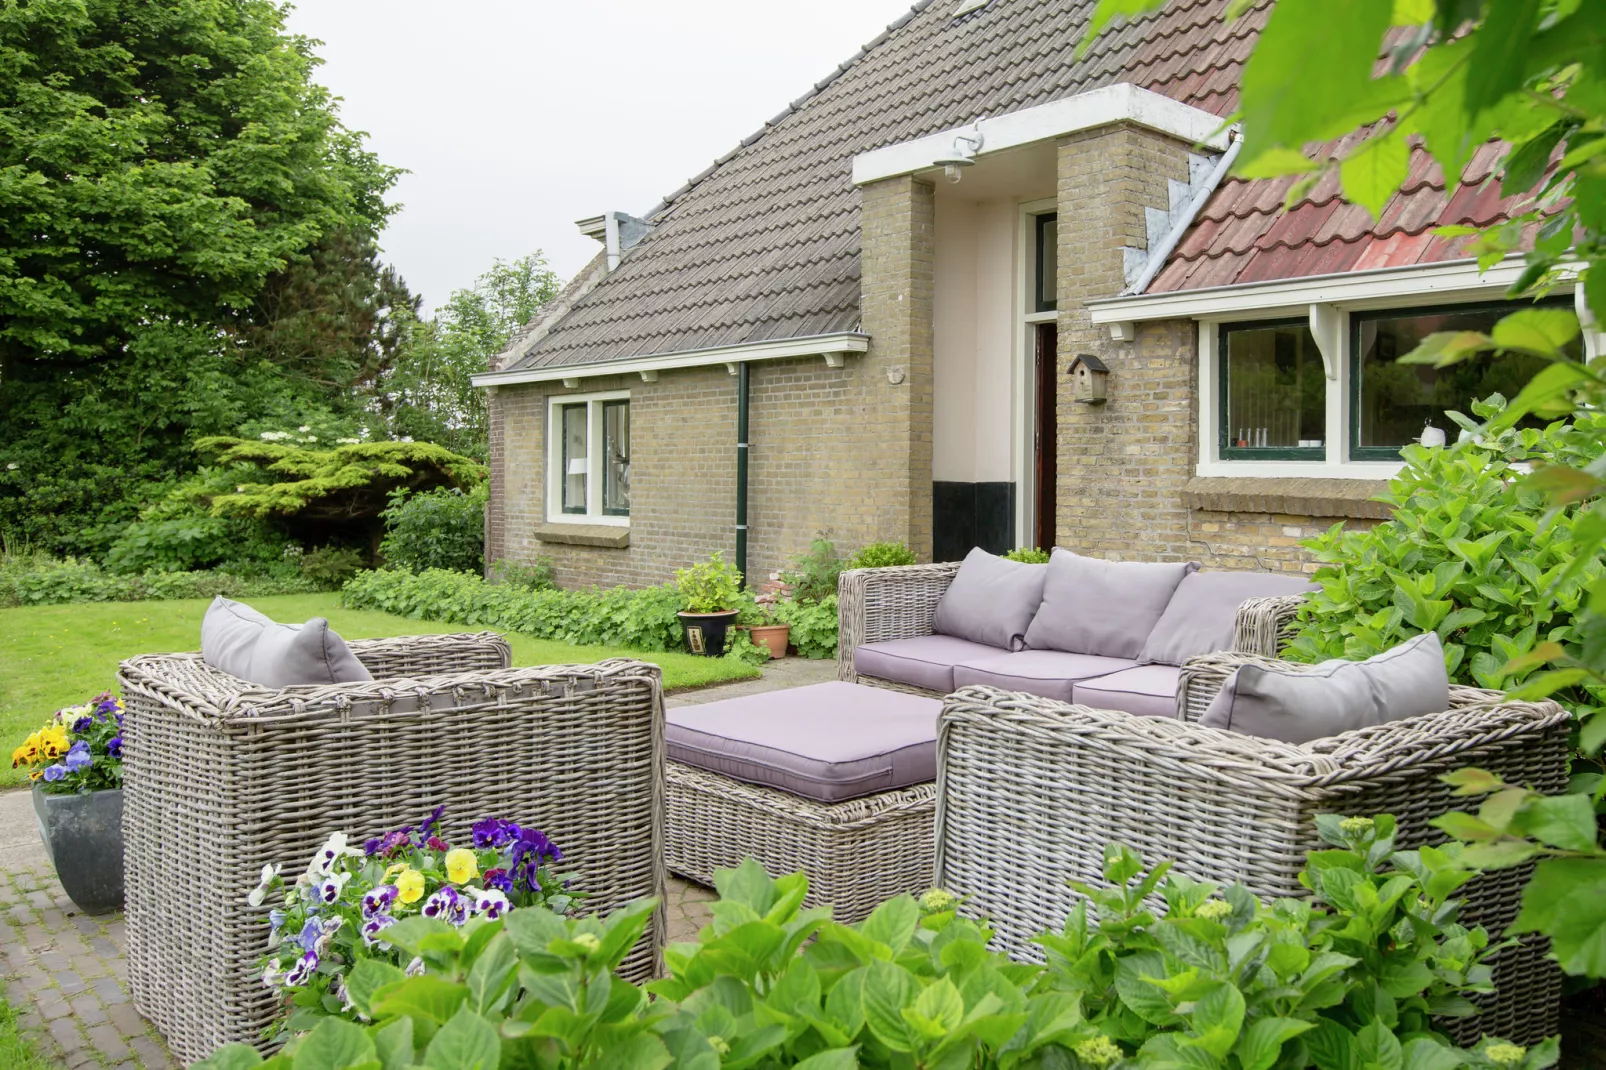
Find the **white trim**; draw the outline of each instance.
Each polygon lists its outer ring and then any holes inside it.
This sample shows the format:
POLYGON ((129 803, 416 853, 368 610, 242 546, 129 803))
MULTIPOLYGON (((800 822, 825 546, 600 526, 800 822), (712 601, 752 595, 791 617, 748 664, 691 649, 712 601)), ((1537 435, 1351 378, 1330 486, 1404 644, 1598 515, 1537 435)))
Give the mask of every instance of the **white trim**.
POLYGON ((1219 116, 1128 83, 1118 83, 1045 104, 966 124, 910 141, 861 153, 853 159, 853 182, 858 185, 932 169, 934 161, 951 153, 957 135, 981 133, 984 149, 982 156, 1124 121, 1172 136, 1190 144, 1203 144, 1218 151, 1227 149, 1229 133, 1219 116))
POLYGON ((630 516, 617 516, 604 513, 602 501, 604 479, 601 467, 603 426, 600 416, 603 402, 631 399, 628 389, 582 394, 549 395, 546 428, 545 501, 544 519, 546 523, 597 525, 629 527, 630 516), (567 474, 562 471, 563 441, 560 413, 561 408, 583 404, 586 408, 587 434, 587 500, 585 514, 566 513, 562 507, 563 482, 567 474))
POLYGON ((857 331, 834 334, 661 354, 615 361, 481 373, 471 377, 472 386, 480 387, 634 374, 645 372, 830 354, 863 354, 868 350, 869 336, 857 331))
POLYGON ((1057 198, 1047 198, 1021 203, 1018 207, 1014 285, 1013 350, 1015 354, 1012 371, 1015 381, 1013 390, 1014 420, 1011 453, 1012 476, 1017 489, 1014 513, 1016 546, 1028 546, 1034 541, 1036 528, 1035 429, 1037 407, 1035 367, 1036 323, 1057 322, 1058 312, 1033 312, 1035 279, 1036 229, 1035 217, 1059 210, 1057 198))
POLYGON ((1088 301, 1086 307, 1094 324, 1186 318, 1226 320, 1265 315, 1307 315, 1310 304, 1342 305, 1346 310, 1485 299, 1508 289, 1525 268, 1521 256, 1513 256, 1485 272, 1480 272, 1476 261, 1466 260, 1428 266, 1415 265, 1303 278, 1088 301))
MULTIPOLYGON (((1023 322, 1030 324, 1049 322, 1056 322, 1059 315, 1057 311, 1030 312, 1023 316, 1023 322)), ((1037 213, 1029 213, 1030 217, 1044 213, 1037 213)), ((1029 264, 1029 268, 1035 268, 1035 264, 1029 264)))

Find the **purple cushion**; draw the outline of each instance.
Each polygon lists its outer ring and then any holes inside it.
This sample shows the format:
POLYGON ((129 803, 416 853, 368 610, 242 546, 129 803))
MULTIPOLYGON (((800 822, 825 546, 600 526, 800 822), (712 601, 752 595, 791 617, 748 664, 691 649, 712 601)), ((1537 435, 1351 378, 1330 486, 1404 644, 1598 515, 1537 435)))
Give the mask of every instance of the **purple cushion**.
POLYGON ((927 783, 936 777, 936 727, 942 700, 840 682, 825 683, 667 710, 667 750, 673 761, 827 803, 927 783))
POLYGON ((1027 650, 1008 654, 995 654, 989 658, 970 660, 956 667, 953 672, 955 688, 976 684, 1022 692, 1067 702, 1072 701, 1073 687, 1076 681, 1104 675, 1134 667, 1133 660, 1044 650, 1027 650))
POLYGON ((1177 715, 1177 691, 1181 669, 1167 665, 1143 665, 1105 676, 1077 682, 1073 690, 1073 699, 1076 703, 1101 709, 1122 711, 1140 716, 1175 719, 1177 715))
POLYGON ((1044 565, 1015 562, 990 554, 978 547, 971 550, 935 609, 932 632, 1017 652, 1025 646, 1025 634, 1041 602, 1047 569, 1044 565))
POLYGON ((1155 663, 1178 666, 1190 657, 1232 649, 1238 608, 1248 599, 1308 593, 1318 588, 1304 575, 1225 571, 1201 571, 1185 576, 1173 594, 1163 614, 1150 633, 1138 660, 1143 664, 1155 663))
POLYGON ((854 657, 855 670, 859 673, 947 694, 955 689, 953 667, 962 661, 1001 655, 1003 650, 947 635, 932 635, 864 645, 857 648, 854 657))
POLYGON ((1150 634, 1184 576, 1198 568, 1197 563, 1112 561, 1081 556, 1056 547, 1049 562, 1041 605, 1026 634, 1026 647, 1037 650, 1052 650, 1128 659, 1138 659, 1150 634))

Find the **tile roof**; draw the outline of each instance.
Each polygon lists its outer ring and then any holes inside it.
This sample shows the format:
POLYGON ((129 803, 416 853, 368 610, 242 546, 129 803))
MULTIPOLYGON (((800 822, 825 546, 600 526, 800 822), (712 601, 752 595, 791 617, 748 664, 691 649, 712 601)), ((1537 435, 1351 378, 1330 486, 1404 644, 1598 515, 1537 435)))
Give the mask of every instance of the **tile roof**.
POLYGON ((1096 0, 999 0, 961 19, 952 16, 956 0, 925 0, 731 153, 652 211, 656 229, 509 368, 516 369, 569 365, 853 330, 859 322, 859 195, 851 180, 851 160, 858 153, 1125 81, 1223 116, 1235 105, 1237 81, 1267 8, 1228 24, 1221 16, 1227 0, 1179 0, 1151 16, 1107 30, 1080 61, 1073 55, 1096 0))

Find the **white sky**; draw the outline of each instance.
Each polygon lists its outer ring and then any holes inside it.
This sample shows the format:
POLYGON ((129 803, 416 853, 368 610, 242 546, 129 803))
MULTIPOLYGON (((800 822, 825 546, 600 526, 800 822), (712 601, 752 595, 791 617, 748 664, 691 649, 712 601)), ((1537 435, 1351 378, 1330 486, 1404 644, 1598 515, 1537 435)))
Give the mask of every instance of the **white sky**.
POLYGON ((369 144, 385 163, 409 169, 392 196, 403 204, 382 238, 385 254, 430 308, 486 270, 495 258, 510 259, 540 249, 565 280, 588 261, 599 245, 578 234, 573 221, 614 209, 639 215, 749 135, 907 10, 910 0, 810 0, 806 3, 742 0, 301 0, 288 21, 291 30, 323 41, 318 79, 340 97, 346 126, 369 133, 369 144))

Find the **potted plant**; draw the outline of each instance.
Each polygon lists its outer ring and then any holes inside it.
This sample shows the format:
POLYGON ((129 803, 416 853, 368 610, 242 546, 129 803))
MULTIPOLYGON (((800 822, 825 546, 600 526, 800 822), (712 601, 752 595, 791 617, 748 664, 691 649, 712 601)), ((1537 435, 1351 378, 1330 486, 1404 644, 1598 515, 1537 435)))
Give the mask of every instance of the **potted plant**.
POLYGON ((722 551, 715 551, 708 560, 686 569, 676 570, 676 588, 681 598, 681 609, 678 614, 690 653, 719 658, 724 652, 726 635, 739 613, 737 605, 741 595, 741 575, 732 565, 724 561, 722 551))
POLYGON ((779 595, 774 592, 766 592, 757 596, 743 614, 743 620, 754 644, 768 649, 771 659, 783 658, 787 655, 791 625, 776 618, 779 595))
POLYGON ((46 851, 69 898, 86 914, 100 914, 121 908, 123 901, 122 776, 122 703, 109 692, 78 706, 62 709, 13 752, 13 768, 29 766, 35 812, 46 851))

